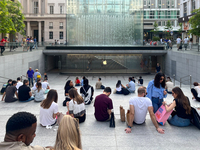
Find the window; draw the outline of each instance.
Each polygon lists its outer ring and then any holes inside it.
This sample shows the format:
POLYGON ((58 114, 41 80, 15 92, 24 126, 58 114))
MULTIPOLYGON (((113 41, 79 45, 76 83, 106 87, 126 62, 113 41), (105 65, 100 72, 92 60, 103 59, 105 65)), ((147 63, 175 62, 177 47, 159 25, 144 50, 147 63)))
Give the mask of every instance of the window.
POLYGON ((144 19, 146 19, 146 11, 144 11, 144 19))
POLYGON ((161 22, 159 20, 158 25, 159 26, 161 26, 161 22))
POLYGON ((165 21, 162 21, 162 26, 165 26, 165 21))
POLYGON ((154 16, 154 11, 150 11, 150 18, 152 18, 153 20, 154 16))
POLYGON ((161 8, 162 8, 162 5, 161 0, 158 0, 158 7, 161 8))
POLYGON ((169 8, 170 8, 170 2, 171 1, 167 0, 166 7, 169 8))
POLYGON ((53 29, 53 22, 49 22, 49 29, 53 29))
POLYGON ((148 5, 147 4, 146 0, 145 2, 144 0, 144 6, 148 5))
POLYGON ((38 2, 34 2, 34 14, 38 14, 38 2))
POLYGON ((50 14, 54 14, 54 6, 50 6, 50 14))
POLYGON ((151 2, 152 1, 148 0, 148 3, 147 4, 149 9, 151 6, 151 2))
POLYGON ((171 7, 174 8, 174 0, 171 0, 171 7))
POLYGON ((49 39, 53 39, 53 32, 51 32, 53 31, 49 32, 49 39))
POLYGON ((180 14, 179 10, 178 12, 177 10, 177 18, 179 18, 180 14))
MULTIPOLYGON (((191 3, 192 3, 192 7, 191 11, 193 11, 195 8, 195 0, 192 0, 191 3)), ((193 14, 193 13, 192 12, 192 14, 193 14)))
POLYGON ((60 32, 59 35, 60 39, 63 39, 63 32, 60 32))
POLYGON ((183 7, 184 5, 184 13, 183 11, 184 17, 187 16, 187 3, 184 3, 183 7))
POLYGON ((60 14, 63 14, 63 6, 60 6, 60 14))
POLYGON ((63 29, 63 22, 60 22, 59 28, 62 29, 63 29))

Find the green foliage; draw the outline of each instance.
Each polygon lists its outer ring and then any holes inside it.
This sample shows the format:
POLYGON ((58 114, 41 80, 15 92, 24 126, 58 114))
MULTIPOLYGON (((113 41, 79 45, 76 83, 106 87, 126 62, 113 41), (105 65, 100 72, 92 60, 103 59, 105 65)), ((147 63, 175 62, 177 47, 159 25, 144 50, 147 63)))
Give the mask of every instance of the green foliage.
POLYGON ((151 40, 155 41, 159 41, 161 39, 159 37, 153 36, 153 39, 151 40))
POLYGON ((168 38, 170 38, 170 33, 173 29, 171 22, 168 20, 166 24, 165 29, 166 38, 170 39, 168 38))
POLYGON ((183 31, 182 23, 179 23, 180 29, 179 28, 178 32, 180 35, 183 31))
POLYGON ((11 33, 13 34, 18 32, 23 35, 24 35, 24 27, 25 29, 24 18, 25 20, 23 13, 21 12, 22 8, 21 3, 18 1, 12 2, 14 1, 8 0, 0 0, 0 33, 11 33))
POLYGON ((191 26, 191 30, 190 28, 189 33, 197 36, 200 36, 200 18, 199 20, 200 16, 200 8, 198 9, 196 9, 192 12, 196 14, 194 15, 190 18, 189 22, 191 26))
POLYGON ((171 22, 168 20, 166 24, 165 29, 170 32, 171 30, 172 32, 173 28, 171 22))
POLYGON ((157 22, 155 20, 153 27, 154 25, 154 29, 149 32, 154 32, 152 33, 157 34, 159 31, 157 22))

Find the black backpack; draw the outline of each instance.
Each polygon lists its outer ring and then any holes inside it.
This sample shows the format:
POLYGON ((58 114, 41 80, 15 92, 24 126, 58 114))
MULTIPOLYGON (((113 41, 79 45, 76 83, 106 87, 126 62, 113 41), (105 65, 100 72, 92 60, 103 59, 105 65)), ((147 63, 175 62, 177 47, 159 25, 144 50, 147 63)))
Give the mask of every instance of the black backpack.
POLYGON ((200 117, 198 113, 195 108, 191 107, 192 116, 191 123, 194 125, 199 129, 200 129, 200 117))
POLYGON ((111 112, 110 127, 115 128, 115 121, 114 112, 111 112))

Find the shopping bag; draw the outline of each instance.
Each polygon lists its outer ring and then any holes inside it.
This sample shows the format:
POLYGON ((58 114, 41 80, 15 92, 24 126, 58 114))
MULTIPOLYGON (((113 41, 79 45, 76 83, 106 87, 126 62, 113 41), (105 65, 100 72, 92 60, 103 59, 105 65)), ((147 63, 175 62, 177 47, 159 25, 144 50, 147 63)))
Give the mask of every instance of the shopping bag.
POLYGON ((120 107, 120 118, 122 122, 125 122, 125 111, 121 105, 120 107))
POLYGON ((172 109, 170 112, 167 112, 164 105, 162 105, 157 111, 155 114, 156 118, 156 120, 157 120, 159 124, 164 125, 167 120, 173 111, 172 109))
POLYGON ((115 127, 115 123, 114 112, 111 112, 110 127, 116 128, 115 127))
POLYGON ((192 116, 191 123, 197 127, 199 130, 200 128, 200 117, 195 108, 191 107, 192 116))
MULTIPOLYGON (((133 124, 134 123, 129 123, 130 114, 130 110, 127 110, 126 117, 126 122, 128 126, 133 124)), ((132 127, 132 126, 131 125, 131 127, 132 127)))

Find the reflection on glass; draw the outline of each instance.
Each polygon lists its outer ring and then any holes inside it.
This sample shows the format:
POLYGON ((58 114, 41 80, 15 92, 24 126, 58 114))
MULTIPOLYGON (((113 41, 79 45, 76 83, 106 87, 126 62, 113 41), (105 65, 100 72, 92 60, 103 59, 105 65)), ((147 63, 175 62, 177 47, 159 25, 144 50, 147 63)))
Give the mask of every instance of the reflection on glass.
POLYGON ((122 45, 126 46, 137 45, 142 45, 143 37, 143 1, 137 0, 68 0, 67 5, 68 10, 67 11, 67 37, 68 45, 81 46, 113 46, 122 45))

